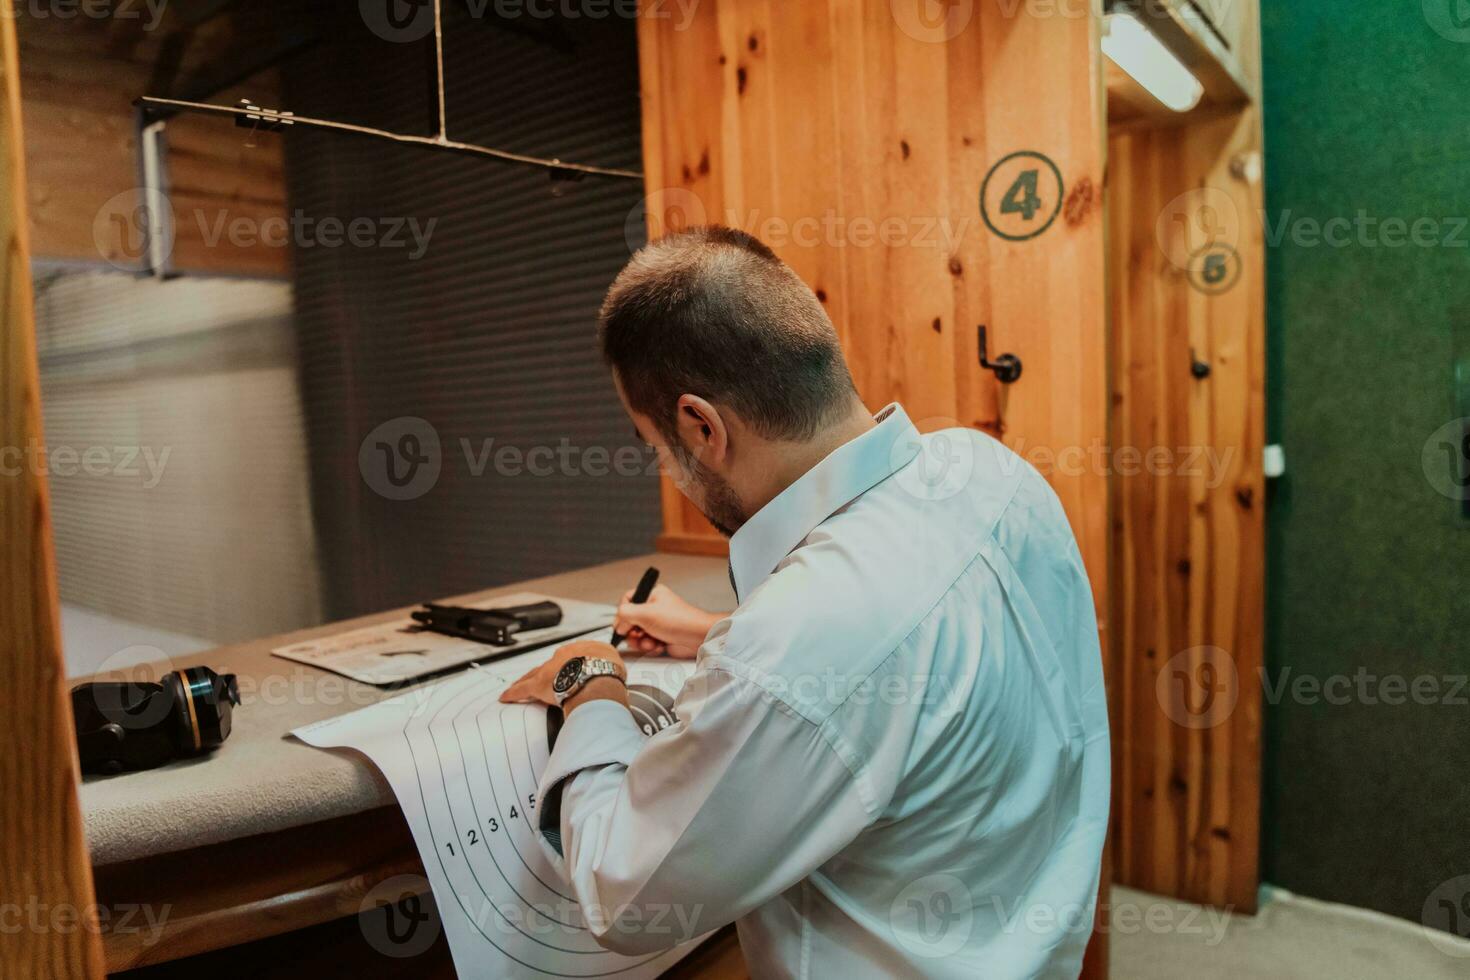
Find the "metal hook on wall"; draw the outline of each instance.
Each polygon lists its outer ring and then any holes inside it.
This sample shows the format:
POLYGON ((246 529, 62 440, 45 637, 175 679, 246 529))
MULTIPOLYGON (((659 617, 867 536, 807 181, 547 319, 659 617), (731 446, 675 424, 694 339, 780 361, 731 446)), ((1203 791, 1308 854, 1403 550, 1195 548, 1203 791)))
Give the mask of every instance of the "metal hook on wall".
POLYGON ((1000 384, 1011 384, 1018 380, 1022 373, 1023 366, 1020 358, 1011 353, 1002 353, 993 361, 989 360, 987 354, 987 328, 983 324, 978 326, 977 338, 979 361, 981 367, 992 371, 1000 384))
POLYGON ((1196 353, 1195 348, 1191 347, 1190 351, 1191 365, 1191 373, 1194 378, 1201 380, 1209 377, 1211 373, 1211 365, 1206 361, 1200 360, 1196 353))

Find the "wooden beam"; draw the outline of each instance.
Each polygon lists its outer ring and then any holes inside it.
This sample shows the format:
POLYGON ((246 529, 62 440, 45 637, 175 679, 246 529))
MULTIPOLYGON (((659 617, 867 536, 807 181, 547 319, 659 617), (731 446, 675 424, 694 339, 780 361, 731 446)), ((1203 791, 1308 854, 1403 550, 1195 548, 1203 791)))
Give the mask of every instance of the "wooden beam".
MULTIPOLYGON (((1149 891, 1251 912, 1255 908, 1258 874, 1264 620, 1264 486, 1265 262, 1261 111, 1249 104, 1233 113, 1190 119, 1185 125, 1114 132, 1109 148, 1109 244, 1115 527, 1112 670, 1114 770, 1114 859, 1117 881, 1149 891)), ((1258 7, 1241 0, 1237 54, 1246 66, 1258 63, 1258 7)))
POLYGON ((1115 385, 1113 431, 1119 548, 1114 556, 1114 667, 1110 681, 1121 709, 1115 713, 1115 851, 1118 881, 1144 890, 1250 911, 1256 896, 1262 706, 1264 507, 1264 246, 1260 224, 1259 117, 1254 109, 1206 124, 1116 135, 1110 148, 1110 235, 1116 285, 1112 296, 1115 385))
POLYGON ((0 484, 0 647, 0 907, 21 910, 23 926, 0 941, 0 977, 100 978, 103 971, 90 868, 78 805, 78 771, 62 657, 47 479, 34 449, 43 445, 25 195, 26 187, 14 0, 0 0, 0 209, 0 239, 5 243, 3 294, 0 300, 3 359, 0 363, 0 452, 4 453, 0 484))

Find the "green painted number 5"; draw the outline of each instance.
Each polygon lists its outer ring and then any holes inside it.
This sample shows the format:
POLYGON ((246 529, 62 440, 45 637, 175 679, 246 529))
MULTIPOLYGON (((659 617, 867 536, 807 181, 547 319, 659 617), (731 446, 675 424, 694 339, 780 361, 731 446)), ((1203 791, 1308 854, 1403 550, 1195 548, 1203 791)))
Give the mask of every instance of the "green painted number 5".
POLYGON ((1224 280, 1228 271, 1226 255, 1221 253, 1212 253, 1206 257, 1203 269, 1203 280, 1210 285, 1215 285, 1224 280))

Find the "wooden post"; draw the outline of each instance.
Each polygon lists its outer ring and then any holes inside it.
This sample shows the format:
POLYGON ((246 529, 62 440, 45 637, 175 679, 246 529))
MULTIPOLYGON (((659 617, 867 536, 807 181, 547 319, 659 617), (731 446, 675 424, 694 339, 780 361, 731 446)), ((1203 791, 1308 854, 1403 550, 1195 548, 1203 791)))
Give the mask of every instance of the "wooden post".
POLYGON ((0 468, 0 602, 0 763, 0 906, 8 925, 0 947, 0 976, 22 978, 94 978, 103 974, 91 871, 78 805, 78 771, 61 649, 48 489, 45 475, 25 198, 25 178, 13 0, 0 0, 0 221, 0 238, 5 244, 3 293, 0 302, 3 359, 0 363, 0 468))
MULTIPOLYGON (((1108 202, 1114 396, 1112 435, 1115 462, 1114 641, 1108 681, 1114 701, 1114 857, 1117 881, 1151 892, 1254 912, 1258 885, 1261 742, 1263 702, 1265 483, 1262 468, 1264 435, 1265 315, 1261 112, 1258 103, 1195 118, 1133 122, 1110 138, 1108 202)), ((1233 53, 1257 103, 1259 94, 1257 7, 1253 2, 1234 3, 1233 53)))

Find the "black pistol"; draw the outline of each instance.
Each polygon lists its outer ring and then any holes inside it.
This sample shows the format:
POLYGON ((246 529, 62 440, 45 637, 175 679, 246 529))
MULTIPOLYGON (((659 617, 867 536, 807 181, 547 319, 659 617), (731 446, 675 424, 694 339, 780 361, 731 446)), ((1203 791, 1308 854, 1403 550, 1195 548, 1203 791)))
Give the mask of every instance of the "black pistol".
POLYGON ((524 605, 484 609, 425 603, 422 608, 412 612, 411 616, 423 629, 497 646, 510 646, 516 644, 515 635, 521 631, 553 627, 561 622, 563 614, 559 604, 549 600, 524 605))

